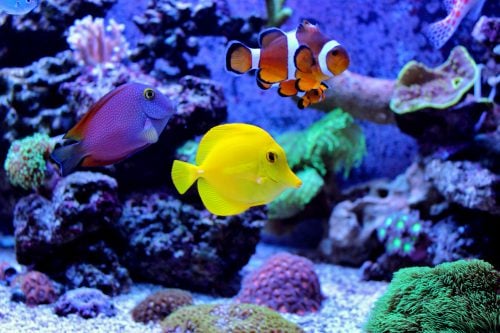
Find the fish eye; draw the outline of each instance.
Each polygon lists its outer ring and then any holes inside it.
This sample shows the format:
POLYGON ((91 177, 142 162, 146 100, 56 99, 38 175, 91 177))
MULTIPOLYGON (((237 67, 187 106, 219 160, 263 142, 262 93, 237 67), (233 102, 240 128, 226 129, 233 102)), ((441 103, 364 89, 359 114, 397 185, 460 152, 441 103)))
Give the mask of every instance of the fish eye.
POLYGON ((151 88, 146 88, 143 93, 144 97, 148 100, 150 100, 154 99, 155 95, 155 91, 151 88))
POLYGON ((270 151, 268 152, 267 152, 266 156, 267 160, 271 163, 275 163, 278 157, 278 155, 274 152, 270 151))

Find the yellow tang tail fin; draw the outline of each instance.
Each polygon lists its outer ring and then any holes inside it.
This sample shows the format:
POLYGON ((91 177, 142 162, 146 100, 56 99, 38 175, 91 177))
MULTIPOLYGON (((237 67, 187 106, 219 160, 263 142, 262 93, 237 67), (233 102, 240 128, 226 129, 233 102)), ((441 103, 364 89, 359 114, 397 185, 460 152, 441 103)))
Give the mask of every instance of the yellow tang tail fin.
POLYGON ((189 163, 178 160, 175 160, 172 167, 171 175, 174 185, 180 194, 184 194, 193 184, 199 177, 198 168, 197 166, 189 163))

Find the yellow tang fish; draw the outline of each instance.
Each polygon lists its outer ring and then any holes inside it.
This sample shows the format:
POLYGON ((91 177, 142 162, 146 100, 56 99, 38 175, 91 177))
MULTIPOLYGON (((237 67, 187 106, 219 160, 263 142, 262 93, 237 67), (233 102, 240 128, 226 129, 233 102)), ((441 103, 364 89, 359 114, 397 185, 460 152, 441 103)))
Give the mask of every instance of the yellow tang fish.
POLYGON ((197 179, 198 181, 198 190, 202 201, 207 209, 213 214, 223 216, 238 214, 253 206, 267 204, 287 188, 299 188, 302 182, 289 168, 284 150, 266 131, 256 126, 240 123, 233 123, 214 127, 207 132, 200 142, 196 157, 196 165, 177 160, 174 161, 171 174, 174 185, 180 194, 185 193, 197 179))

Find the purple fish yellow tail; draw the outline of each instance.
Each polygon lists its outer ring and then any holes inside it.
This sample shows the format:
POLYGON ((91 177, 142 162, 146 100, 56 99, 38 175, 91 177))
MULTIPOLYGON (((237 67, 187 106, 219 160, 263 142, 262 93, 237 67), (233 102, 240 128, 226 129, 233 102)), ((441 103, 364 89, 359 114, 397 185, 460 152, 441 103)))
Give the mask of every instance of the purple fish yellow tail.
POLYGON ((452 24, 450 19, 451 18, 447 17, 440 21, 434 23, 428 26, 424 31, 425 34, 428 38, 433 47, 437 49, 441 48, 450 38, 456 30, 457 24, 452 24))
POLYGON ((180 194, 184 194, 193 184, 199 177, 200 173, 199 174, 200 169, 195 165, 185 162, 179 160, 175 160, 172 167, 171 175, 173 183, 177 190, 180 194))
POLYGON ((59 147, 54 150, 51 155, 52 159, 59 165, 62 176, 66 176, 76 169, 82 160, 85 156, 85 155, 80 142, 78 142, 73 144, 59 147))
POLYGON ((242 74, 247 72, 253 68, 252 50, 248 47, 241 43, 236 41, 232 41, 228 46, 226 52, 226 70, 233 72, 237 74, 242 74))

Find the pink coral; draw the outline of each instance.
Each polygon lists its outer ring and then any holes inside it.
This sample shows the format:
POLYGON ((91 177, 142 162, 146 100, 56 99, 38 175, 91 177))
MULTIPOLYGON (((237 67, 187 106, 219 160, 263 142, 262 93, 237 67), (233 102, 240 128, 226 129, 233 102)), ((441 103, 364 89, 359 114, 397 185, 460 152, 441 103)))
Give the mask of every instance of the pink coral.
POLYGON ((36 271, 32 271, 25 274, 18 275, 12 284, 14 288, 12 292, 12 298, 15 300, 21 300, 29 306, 34 306, 40 304, 49 304, 54 302, 58 296, 57 290, 54 284, 46 274, 36 271))
POLYGON ((293 313, 302 315, 308 312, 316 312, 320 308, 323 297, 320 288, 319 280, 314 270, 313 263, 309 260, 303 257, 286 253, 279 253, 270 258, 258 269, 246 277, 243 282, 242 288, 236 298, 236 301, 243 303, 250 303, 267 306, 272 309, 285 313, 293 313))

